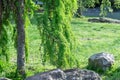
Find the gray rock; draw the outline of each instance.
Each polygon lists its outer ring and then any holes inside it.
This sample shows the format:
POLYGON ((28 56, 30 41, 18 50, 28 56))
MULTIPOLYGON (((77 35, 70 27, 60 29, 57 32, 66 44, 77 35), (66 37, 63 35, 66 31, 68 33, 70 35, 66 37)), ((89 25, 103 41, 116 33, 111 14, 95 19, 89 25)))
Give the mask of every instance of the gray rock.
POLYGON ((27 78, 26 80, 65 80, 66 77, 64 72, 63 71, 59 69, 54 69, 56 70, 51 70, 51 71, 40 73, 33 76, 27 78))
POLYGON ((91 56, 88 60, 89 67, 93 68, 93 69, 105 71, 111 68, 114 63, 114 56, 111 54, 102 52, 102 53, 95 54, 91 56))
POLYGON ((95 22, 108 23, 115 23, 120 24, 120 20, 108 18, 103 18, 99 17, 101 18, 96 18, 88 19, 89 22, 95 22))
POLYGON ((38 74, 35 75, 27 78, 26 80, 101 80, 100 76, 96 73, 92 71, 88 70, 73 69, 69 69, 64 71, 64 73, 62 70, 58 69, 54 70, 53 70, 46 72, 38 74))
POLYGON ((102 80, 98 74, 93 71, 89 70, 82 69, 84 70, 80 69, 82 70, 78 69, 71 69, 64 71, 65 72, 67 77, 66 76, 66 80, 102 80))

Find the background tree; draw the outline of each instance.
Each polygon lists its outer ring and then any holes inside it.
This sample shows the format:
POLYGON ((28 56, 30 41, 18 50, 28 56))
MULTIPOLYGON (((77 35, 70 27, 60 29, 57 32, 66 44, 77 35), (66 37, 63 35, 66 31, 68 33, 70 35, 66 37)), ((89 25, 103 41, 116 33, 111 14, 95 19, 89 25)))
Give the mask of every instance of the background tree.
POLYGON ((100 8, 100 16, 105 17, 107 14, 107 12, 112 12, 113 11, 111 7, 111 2, 108 0, 102 0, 102 2, 100 8))
POLYGON ((95 3, 99 0, 84 0, 84 6, 87 7, 95 7, 95 3))
POLYGON ((120 8, 120 0, 114 0, 115 2, 114 3, 114 7, 118 9, 120 8))
POLYGON ((84 3, 84 0, 78 0, 77 3, 78 4, 78 8, 76 14, 77 17, 81 17, 82 15, 82 13, 85 9, 85 7, 83 3, 84 3))
POLYGON ((94 8, 96 4, 100 4, 99 0, 77 0, 78 8, 76 14, 77 17, 81 17, 82 16, 82 12, 86 9, 84 8, 92 8, 90 7, 94 8))

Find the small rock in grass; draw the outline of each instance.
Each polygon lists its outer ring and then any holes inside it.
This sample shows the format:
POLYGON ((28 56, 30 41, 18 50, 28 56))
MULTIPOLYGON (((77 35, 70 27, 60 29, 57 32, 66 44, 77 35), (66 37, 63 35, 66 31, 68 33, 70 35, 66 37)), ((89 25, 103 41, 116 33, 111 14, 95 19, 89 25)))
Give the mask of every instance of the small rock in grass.
POLYGON ((112 54, 101 52, 102 53, 95 54, 91 56, 88 60, 88 66, 92 68, 92 69, 105 71, 111 68, 114 63, 114 56, 112 54))

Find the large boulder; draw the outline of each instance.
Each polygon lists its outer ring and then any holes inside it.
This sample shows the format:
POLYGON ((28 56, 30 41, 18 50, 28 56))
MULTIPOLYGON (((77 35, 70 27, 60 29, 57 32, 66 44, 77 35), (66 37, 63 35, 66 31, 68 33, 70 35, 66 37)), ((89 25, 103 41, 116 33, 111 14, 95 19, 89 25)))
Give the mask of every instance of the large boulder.
POLYGON ((65 80, 66 77, 64 72, 63 71, 59 69, 54 69, 56 70, 53 70, 41 73, 35 75, 27 78, 26 80, 65 80))
POLYGON ((112 54, 101 52, 102 53, 95 54, 91 56, 88 60, 88 66, 92 68, 93 69, 105 71, 111 68, 114 63, 114 56, 112 54))
POLYGON ((101 80, 100 76, 96 73, 94 71, 83 69, 70 69, 65 71, 64 71, 66 75, 66 80, 101 80))
POLYGON ((73 69, 70 69, 63 71, 59 69, 54 69, 56 70, 53 70, 41 73, 35 75, 27 78, 26 80, 101 80, 100 76, 96 73, 92 71, 88 70, 73 69))

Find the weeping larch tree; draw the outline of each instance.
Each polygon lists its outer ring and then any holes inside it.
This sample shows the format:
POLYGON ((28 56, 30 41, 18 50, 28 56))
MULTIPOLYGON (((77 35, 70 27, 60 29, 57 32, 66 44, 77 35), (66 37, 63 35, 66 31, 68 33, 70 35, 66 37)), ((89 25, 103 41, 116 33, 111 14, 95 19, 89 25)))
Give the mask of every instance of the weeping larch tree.
MULTIPOLYGON (((18 52, 17 57, 17 71, 19 71, 21 75, 25 74, 24 65, 24 56, 25 58, 24 53, 25 36, 24 25, 24 17, 23 19, 24 9, 23 11, 24 7, 24 0, 20 0, 16 1, 17 3, 17 5, 15 5, 13 6, 13 5, 15 1, 9 0, 0 0, 0 56, 3 56, 1 57, 5 56, 6 61, 10 60, 7 58, 9 58, 8 54, 9 55, 8 49, 9 47, 8 42, 9 44, 9 38, 12 36, 8 36, 8 32, 12 32, 12 30, 10 30, 11 20, 10 22, 11 15, 13 18, 13 15, 15 15, 17 16, 14 16, 14 20, 16 20, 17 28, 16 27, 17 31, 17 54, 18 52), (13 9, 13 7, 15 8, 16 10, 13 9)), ((2 64, 4 63, 0 63, 1 68, 2 68, 2 64)), ((3 60, 0 61, 3 62, 3 60)))
MULTIPOLYGON (((24 7, 25 3, 25 0, 4 0, 0 0, 0 69, 1 67, 0 71, 3 71, 3 64, 5 64, 5 60, 7 62, 9 62, 9 46, 10 42, 9 40, 13 39, 13 40, 15 43, 15 48, 17 51, 17 73, 23 76, 25 75, 25 52, 27 57, 28 51, 27 45, 28 47, 26 40, 26 36, 27 36, 25 31, 26 27, 25 27, 27 23, 26 22, 26 18, 28 23, 29 19, 27 19, 27 13, 25 13, 25 10, 28 9, 24 7), (12 26, 10 25, 14 23, 12 22, 14 22, 16 27, 12 26), (11 21, 12 19, 13 21, 11 21), (12 34, 9 34, 10 33, 12 34), (3 58, 4 57, 6 58, 3 58)), ((27 1, 29 0, 26 0, 27 1)), ((30 1, 29 2, 30 4, 30 1)))
POLYGON ((43 64, 47 63, 45 62, 50 62, 51 64, 56 66, 56 67, 61 68, 72 67, 70 66, 75 65, 76 61, 75 60, 73 52, 72 54, 73 42, 74 44, 73 40, 73 36, 71 28, 71 19, 73 15, 73 14, 76 10, 77 6, 77 1, 75 0, 43 0, 44 6, 43 22, 43 26, 40 29, 41 34, 42 38, 43 54, 43 64))
POLYGON ((100 8, 101 12, 100 10, 100 15, 101 17, 105 17, 106 16, 108 12, 112 12, 111 4, 110 0, 102 0, 100 8))

